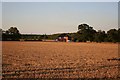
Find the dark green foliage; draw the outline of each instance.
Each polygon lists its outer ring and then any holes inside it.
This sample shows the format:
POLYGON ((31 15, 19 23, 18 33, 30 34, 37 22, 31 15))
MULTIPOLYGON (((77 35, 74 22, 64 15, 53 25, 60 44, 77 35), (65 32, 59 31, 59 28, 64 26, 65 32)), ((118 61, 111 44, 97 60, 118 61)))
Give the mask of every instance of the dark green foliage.
POLYGON ((98 30, 98 32, 96 32, 94 41, 97 42, 106 42, 107 40, 106 41, 107 37, 107 33, 106 35, 105 31, 98 30))
POLYGON ((78 31, 76 35, 77 37, 78 35, 77 40, 79 41, 86 42, 87 41, 91 41, 91 43, 94 39, 95 33, 97 32, 93 29, 94 28, 86 24, 82 24, 78 26, 78 31))
POLYGON ((42 41, 42 40, 44 36, 42 35, 29 34, 21 34, 21 39, 24 39, 26 41, 42 41))
POLYGON ((15 27, 9 27, 11 28, 6 31, 8 34, 20 34, 18 29, 15 27))
POLYGON ((9 27, 11 28, 6 31, 3 31, 2 29, 2 40, 5 41, 17 41, 21 38, 21 34, 20 34, 18 29, 15 27, 9 27))
POLYGON ((120 38, 118 38, 118 31, 115 29, 109 29, 111 30, 107 31, 107 38, 109 42, 118 42, 120 38))
POLYGON ((57 39, 60 34, 51 34, 53 35, 48 35, 48 39, 54 40, 57 39))
POLYGON ((120 42, 120 27, 118 30, 114 29, 110 29, 109 32, 108 30, 106 34, 105 31, 97 30, 99 31, 94 30, 92 26, 91 28, 90 26, 86 24, 82 24, 78 26, 78 31, 74 36, 74 41, 84 42, 88 41, 93 42, 91 41, 98 42, 120 42))
POLYGON ((68 39, 74 42, 85 42, 87 41, 94 42, 92 41, 97 42, 120 42, 120 27, 118 30, 114 29, 109 29, 111 30, 107 31, 107 33, 104 31, 99 30, 97 31, 92 28, 94 27, 92 27, 87 24, 82 24, 78 26, 78 31, 75 33, 61 33, 49 35, 43 34, 44 35, 32 34, 20 34, 19 30, 15 27, 9 27, 11 28, 5 31, 1 29, 0 30, 0 40, 7 41, 17 41, 21 39, 25 40, 26 41, 40 41, 48 39, 54 40, 58 39, 59 36, 63 37, 66 36, 70 38, 68 39))
POLYGON ((2 41, 2 29, 0 29, 0 41, 2 41))
POLYGON ((120 27, 118 30, 118 42, 120 42, 120 27))

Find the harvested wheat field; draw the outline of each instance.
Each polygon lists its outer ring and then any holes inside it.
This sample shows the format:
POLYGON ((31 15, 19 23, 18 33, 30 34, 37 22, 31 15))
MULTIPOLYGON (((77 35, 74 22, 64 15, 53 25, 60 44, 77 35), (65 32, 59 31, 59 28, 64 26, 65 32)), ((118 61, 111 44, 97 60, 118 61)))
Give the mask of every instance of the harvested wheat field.
POLYGON ((6 78, 107 78, 118 78, 118 63, 120 61, 116 58, 118 58, 118 44, 116 43, 81 43, 67 42, 69 43, 63 42, 17 42, 11 41, 13 42, 2 42, 3 47, 2 48, 2 60, 3 58, 2 64, 3 68, 2 66, 3 71, 2 72, 3 76, 1 77, 6 78))

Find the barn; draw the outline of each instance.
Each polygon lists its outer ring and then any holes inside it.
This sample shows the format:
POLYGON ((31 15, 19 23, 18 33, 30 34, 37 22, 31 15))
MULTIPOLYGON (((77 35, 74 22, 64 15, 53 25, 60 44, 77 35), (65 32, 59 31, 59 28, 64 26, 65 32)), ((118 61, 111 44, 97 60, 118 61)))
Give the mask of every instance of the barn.
POLYGON ((56 40, 62 42, 67 42, 71 41, 71 37, 67 34, 65 33, 61 34, 60 34, 56 40))

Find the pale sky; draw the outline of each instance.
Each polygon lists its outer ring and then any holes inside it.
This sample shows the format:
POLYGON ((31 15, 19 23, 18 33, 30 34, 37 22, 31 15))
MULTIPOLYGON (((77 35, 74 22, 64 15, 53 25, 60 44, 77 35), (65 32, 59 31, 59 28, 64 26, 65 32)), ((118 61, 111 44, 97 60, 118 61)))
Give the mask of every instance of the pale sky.
POLYGON ((30 33, 35 34, 33 33, 44 34, 50 34, 64 32, 76 32, 79 24, 86 23, 93 27, 95 30, 99 30, 99 29, 107 31, 108 30, 112 28, 118 28, 118 2, 2 2, 2 28, 6 30, 7 29, 11 27, 9 26, 15 26, 19 29, 21 33, 30 33))
POLYGON ((119 0, 0 0, 3 2, 119 2, 119 0))

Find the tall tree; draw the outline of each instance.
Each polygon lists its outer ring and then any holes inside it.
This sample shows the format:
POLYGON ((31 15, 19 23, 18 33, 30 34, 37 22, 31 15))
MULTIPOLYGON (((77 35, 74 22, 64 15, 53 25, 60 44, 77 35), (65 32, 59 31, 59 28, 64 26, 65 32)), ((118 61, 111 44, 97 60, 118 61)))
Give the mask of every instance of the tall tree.
POLYGON ((107 31, 108 39, 109 42, 118 42, 119 38, 118 40, 118 31, 115 29, 109 29, 111 30, 107 31))
POLYGON ((15 27, 10 27, 10 29, 8 29, 9 34, 20 34, 18 29, 15 27))
POLYGON ((4 36, 2 36, 2 40, 15 40, 15 41, 20 39, 21 37, 21 35, 19 31, 16 27, 10 27, 10 29, 6 30, 5 33, 1 34, 4 36))
POLYGON ((4 30, 0 29, 0 41, 2 41, 2 35, 3 31, 4 30))
POLYGON ((107 37, 107 36, 105 32, 106 31, 99 30, 98 31, 95 35, 95 41, 98 42, 105 42, 107 37))
POLYGON ((118 42, 120 42, 120 27, 118 30, 118 42))
POLYGON ((94 27, 92 27, 87 24, 82 24, 78 26, 78 30, 77 34, 79 34, 78 40, 86 42, 84 41, 93 41, 94 40, 94 36, 96 32, 93 28, 94 27))

